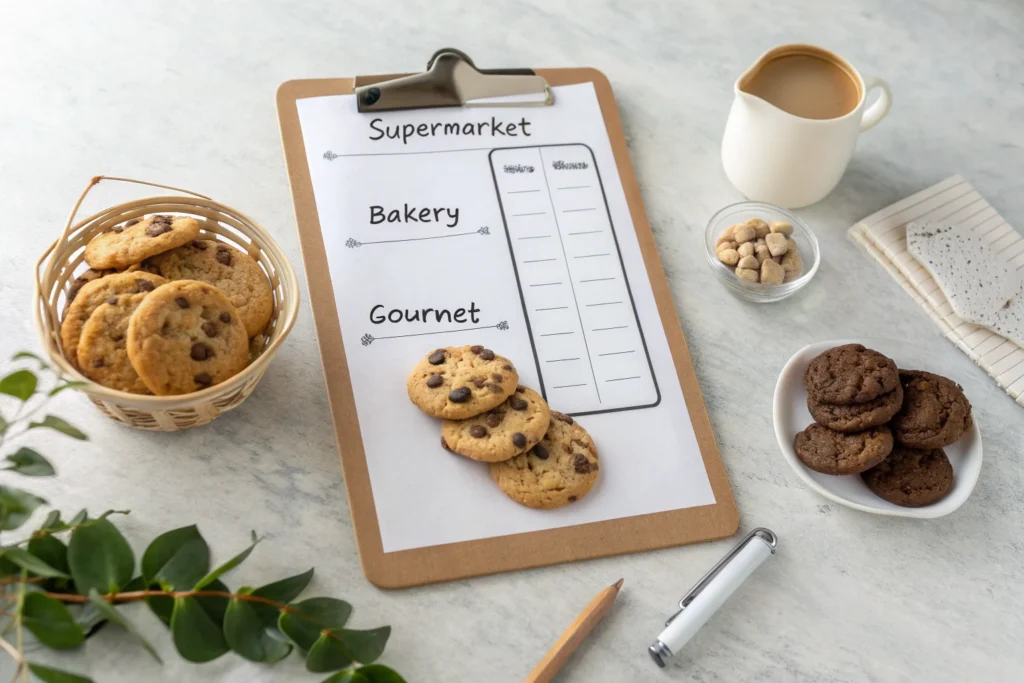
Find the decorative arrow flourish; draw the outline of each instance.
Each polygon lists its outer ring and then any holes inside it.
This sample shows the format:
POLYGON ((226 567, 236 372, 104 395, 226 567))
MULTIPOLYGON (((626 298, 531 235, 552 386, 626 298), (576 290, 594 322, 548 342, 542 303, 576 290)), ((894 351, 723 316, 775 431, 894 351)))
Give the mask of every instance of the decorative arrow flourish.
POLYGON ((506 331, 510 328, 506 320, 493 325, 469 328, 460 328, 410 334, 375 337, 367 333, 362 336, 360 340, 363 346, 369 346, 375 341, 389 339, 419 336, 424 336, 438 334, 479 330, 486 329, 496 329, 502 331, 506 331))

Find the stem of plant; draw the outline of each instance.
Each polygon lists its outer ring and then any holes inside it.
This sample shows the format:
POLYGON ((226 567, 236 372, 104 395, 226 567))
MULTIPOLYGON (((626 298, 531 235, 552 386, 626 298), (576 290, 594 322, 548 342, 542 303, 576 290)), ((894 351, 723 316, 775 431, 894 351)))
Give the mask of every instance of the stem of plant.
MULTIPOLYGON (((150 597, 170 597, 174 598, 199 597, 217 597, 231 599, 237 598, 241 600, 263 604, 273 607, 281 611, 296 615, 319 626, 318 621, 289 605, 259 596, 244 594, 236 594, 224 591, 203 590, 191 591, 142 590, 122 593, 113 593, 102 596, 109 602, 128 602, 140 600, 150 597)), ((81 595, 45 592, 45 596, 67 603, 88 603, 90 598, 81 595)), ((321 633, 336 639, 337 637, 325 628, 321 628, 321 633)))
POLYGON ((23 568, 21 572, 22 583, 19 584, 19 591, 15 614, 16 640, 18 657, 17 659, 18 663, 14 675, 11 680, 16 681, 19 673, 22 673, 22 680, 27 683, 28 679, 28 674, 27 669, 24 665, 23 651, 23 613, 25 593, 25 586, 27 582, 27 570, 23 568))

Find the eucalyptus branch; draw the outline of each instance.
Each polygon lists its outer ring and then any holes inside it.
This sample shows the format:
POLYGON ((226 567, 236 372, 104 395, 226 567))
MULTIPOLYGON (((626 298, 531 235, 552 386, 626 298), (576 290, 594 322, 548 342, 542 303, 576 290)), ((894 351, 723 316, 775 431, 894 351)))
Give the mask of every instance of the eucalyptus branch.
MULTIPOLYGON (((167 597, 176 598, 199 597, 217 597, 229 599, 237 599, 264 604, 285 611, 301 615, 300 611, 289 605, 258 596, 211 590, 174 591, 156 590, 143 590, 120 593, 111 593, 100 596, 108 602, 130 602, 144 599, 148 597, 167 597)), ((82 595, 46 592, 45 596, 67 603, 90 603, 90 597, 82 595)))
POLYGON ((21 569, 21 575, 22 581, 19 585, 19 589, 15 615, 16 647, 17 655, 16 659, 18 663, 11 681, 16 681, 19 673, 21 673, 24 681, 27 683, 28 675, 24 660, 23 612, 25 597, 25 587, 27 583, 27 570, 21 569))

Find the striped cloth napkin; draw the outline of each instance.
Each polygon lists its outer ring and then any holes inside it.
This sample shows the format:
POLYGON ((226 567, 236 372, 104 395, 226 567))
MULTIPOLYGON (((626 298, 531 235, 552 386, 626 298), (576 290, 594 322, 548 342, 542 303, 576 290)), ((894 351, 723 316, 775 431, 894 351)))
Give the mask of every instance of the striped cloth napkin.
POLYGON ((1019 404, 1024 406, 1024 348, 988 329, 966 322, 958 317, 938 284, 914 256, 907 251, 906 226, 909 222, 934 220, 951 222, 970 230, 1003 253, 1017 269, 1024 268, 1024 240, 966 180, 956 175, 864 218, 849 229, 849 236, 864 247, 933 319, 945 336, 991 376, 1019 404))

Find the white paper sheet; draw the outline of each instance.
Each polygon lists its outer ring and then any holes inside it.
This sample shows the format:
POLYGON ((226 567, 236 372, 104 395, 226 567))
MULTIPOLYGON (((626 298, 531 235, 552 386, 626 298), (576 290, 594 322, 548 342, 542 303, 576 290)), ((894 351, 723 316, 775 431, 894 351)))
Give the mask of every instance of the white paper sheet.
POLYGON ((556 105, 537 108, 456 108, 359 114, 352 95, 298 100, 298 110, 350 372, 384 550, 388 552, 586 523, 714 503, 642 258, 593 85, 555 87, 556 105), (553 409, 579 416, 600 450, 601 475, 593 491, 579 502, 550 512, 521 507, 496 489, 485 466, 440 449, 438 421, 419 412, 407 399, 404 379, 417 361, 435 347, 480 343, 513 360, 523 384, 542 390, 553 409))

